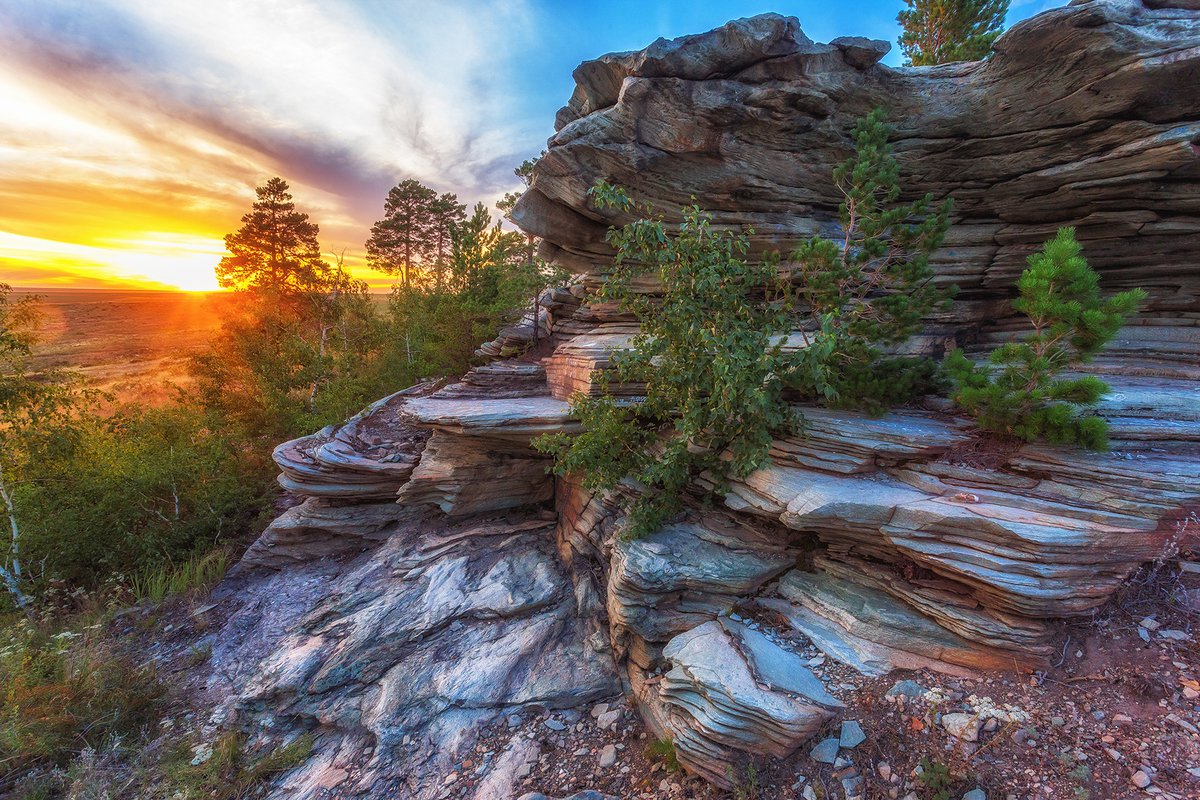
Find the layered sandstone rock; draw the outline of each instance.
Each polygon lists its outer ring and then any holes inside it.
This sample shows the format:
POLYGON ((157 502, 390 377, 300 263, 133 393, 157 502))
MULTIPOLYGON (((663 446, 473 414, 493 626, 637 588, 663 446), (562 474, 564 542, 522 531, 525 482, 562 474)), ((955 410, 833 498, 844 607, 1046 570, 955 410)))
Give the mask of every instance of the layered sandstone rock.
MULTIPOLYGON (((804 666, 798 651, 807 643, 870 676, 899 667, 930 667, 953 673, 1038 666, 1053 652, 1054 621, 1092 613, 1143 563, 1172 552, 1177 520, 1200 505, 1200 85, 1200 14, 1184 2, 1117 0, 1058 8, 1013 27, 988 61, 894 70, 879 63, 887 44, 852 38, 814 44, 791 18, 767 14, 703 34, 586 62, 515 218, 543 241, 543 254, 577 274, 569 286, 542 293, 538 310, 479 350, 493 360, 448 386, 425 385, 387 398, 346 424, 279 447, 283 486, 307 499, 277 520, 247 555, 236 579, 261 581, 306 609, 284 621, 265 601, 236 618, 244 643, 266 624, 276 630, 256 676, 244 676, 240 708, 250 719, 281 719, 322 732, 317 754, 279 794, 318 786, 369 796, 435 797, 443 759, 489 720, 512 709, 571 706, 617 690, 618 671, 653 731, 674 741, 681 764, 718 784, 745 760, 789 753, 839 711, 839 703, 804 666), (811 233, 837 234, 832 167, 849 153, 852 122, 880 103, 889 107, 905 187, 957 200, 953 226, 935 260, 939 280, 962 288, 953 308, 930 319, 909 349, 936 354, 954 344, 978 354, 1020 329, 1008 304, 1024 258, 1061 225, 1074 225, 1106 292, 1143 285, 1151 300, 1094 364, 1114 388, 1098 409, 1112 424, 1113 449, 1106 453, 994 441, 937 400, 876 418, 796 405, 807 421, 803 434, 774 441, 765 467, 643 540, 622 539, 622 506, 636 485, 601 494, 552 475, 530 442, 541 433, 576 430, 567 403, 573 393, 598 391, 598 374, 638 331, 637 321, 594 296, 610 269, 606 227, 624 219, 589 206, 585 192, 598 177, 624 185, 673 219, 694 195, 720 228, 753 227, 754 253, 783 249, 811 233)), ((516 741, 482 785, 506 792, 528 745, 516 741)), ((642 386, 609 387, 635 401, 642 386)))

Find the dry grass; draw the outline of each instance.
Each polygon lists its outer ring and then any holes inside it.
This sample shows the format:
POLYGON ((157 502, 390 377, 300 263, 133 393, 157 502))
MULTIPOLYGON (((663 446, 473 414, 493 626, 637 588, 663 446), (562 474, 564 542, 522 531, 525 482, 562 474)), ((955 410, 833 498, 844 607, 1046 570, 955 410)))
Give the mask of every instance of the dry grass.
POLYGON ((189 380, 186 369, 188 358, 202 351, 219 329, 230 299, 227 295, 176 292, 48 289, 17 292, 39 294, 43 312, 42 341, 35 350, 31 364, 35 370, 68 369, 81 373, 90 386, 114 395, 117 402, 131 401, 141 405, 162 405, 173 398, 172 385, 185 386, 189 380))

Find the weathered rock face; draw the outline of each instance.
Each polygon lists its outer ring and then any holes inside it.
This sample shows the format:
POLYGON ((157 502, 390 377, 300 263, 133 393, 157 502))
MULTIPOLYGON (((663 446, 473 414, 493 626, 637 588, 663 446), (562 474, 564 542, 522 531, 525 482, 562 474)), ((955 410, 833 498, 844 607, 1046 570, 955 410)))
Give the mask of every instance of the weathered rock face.
MULTIPOLYGON (((734 484, 725 505, 736 511, 816 538, 813 560, 764 589, 733 589, 839 659, 875 675, 897 666, 934 666, 950 671, 1037 664, 1049 655, 1053 619, 1087 613, 1101 605, 1136 566, 1172 548, 1173 520, 1200 498, 1200 87, 1200 14, 1181 3, 1089 2, 1048 12, 1012 28, 986 62, 894 70, 878 64, 888 45, 867 40, 809 41, 794 19, 771 15, 731 23, 716 31, 586 63, 515 218, 543 240, 543 254, 578 274, 581 303, 552 313, 550 325, 561 342, 545 364, 553 396, 595 391, 595 376, 638 328, 609 305, 589 303, 589 291, 603 282, 612 251, 603 239, 608 226, 628 219, 590 206, 585 192, 599 178, 622 185, 673 220, 693 197, 724 227, 753 230, 753 252, 784 251, 804 236, 838 233, 833 167, 850 153, 852 123, 878 104, 889 108, 905 191, 956 199, 954 223, 934 262, 939 281, 961 288, 955 307, 931 320, 915 347, 935 354, 947 347, 991 348, 1020 328, 1008 304, 1025 258, 1060 226, 1073 225, 1107 292, 1141 285, 1151 293, 1147 306, 1093 365, 1114 387, 1101 410, 1113 426, 1114 452, 1099 454, 1037 446, 987 453, 964 420, 913 409, 874 419, 806 407, 806 436, 774 442, 770 466, 734 484)), ((713 609, 673 588, 702 583, 739 551, 693 560, 698 548, 674 550, 677 575, 653 569, 645 551, 680 537, 670 528, 640 543, 612 547, 608 610, 618 654, 627 657, 633 686, 650 714, 662 716, 662 698, 645 686, 646 662, 660 658, 661 636, 713 609)), ((679 747, 717 773, 722 761, 703 744, 699 725, 674 734, 679 747)))
MULTIPOLYGON (((242 719, 317 730, 317 754, 282 783, 278 795, 441 797, 444 769, 486 722, 509 712, 576 706, 625 687, 656 734, 673 739, 681 764, 721 785, 745 759, 790 753, 839 712, 841 702, 803 665, 799 642, 872 676, 900 667, 928 667, 954 673, 1038 665, 1050 655, 1055 621, 1092 612, 1141 564, 1171 551, 1178 518, 1200 506, 1200 12, 1180 2, 1116 0, 1056 9, 1012 28, 987 62, 892 70, 879 64, 887 44, 861 39, 811 43, 794 19, 767 14, 704 34, 587 62, 515 217, 543 240, 544 253, 578 274, 571 286, 543 293, 540 310, 479 349, 484 357, 524 355, 476 367, 456 385, 416 387, 380 401, 350 422, 277 448, 283 486, 307 499, 281 516, 247 554, 235 579, 258 587, 231 624, 229 646, 213 656, 228 665, 242 719), (623 221, 588 206, 585 191, 598 177, 620 183, 670 216, 695 195, 720 227, 753 226, 756 252, 786 247, 811 232, 837 233, 832 167, 849 153, 852 122, 880 103, 890 107, 906 189, 956 198, 955 223, 935 261, 940 280, 963 289, 953 309, 933 319, 912 347, 935 353, 949 345, 988 348, 1015 329, 1007 303, 1024 258, 1061 225, 1074 225, 1106 291, 1144 285, 1151 302, 1095 364, 1114 387, 1099 409, 1112 426, 1113 450, 1105 454, 1035 445, 996 447, 942 408, 908 408, 877 418, 805 407, 806 434, 774 441, 768 466, 731 485, 719 511, 699 506, 644 540, 619 538, 624 487, 605 495, 552 476, 530 441, 541 433, 576 430, 566 403, 572 393, 595 391, 597 373, 638 329, 637 321, 593 299, 608 270, 607 225, 623 221), (266 599, 273 592, 290 604, 287 614, 266 599)), ((517 736, 474 783, 448 791, 462 797, 515 797, 514 774, 537 747, 517 736)))

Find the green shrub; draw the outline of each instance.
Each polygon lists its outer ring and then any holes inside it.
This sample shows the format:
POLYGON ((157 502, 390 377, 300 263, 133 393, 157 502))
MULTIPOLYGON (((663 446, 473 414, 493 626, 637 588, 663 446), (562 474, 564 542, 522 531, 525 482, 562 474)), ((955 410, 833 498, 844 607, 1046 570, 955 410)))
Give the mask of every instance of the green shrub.
POLYGON ((1073 228, 1063 228, 1037 253, 1031 256, 1017 284, 1019 295, 1012 307, 1029 318, 1033 334, 1017 341, 1009 341, 992 352, 984 365, 975 365, 958 349, 949 354, 943 366, 954 385, 953 400, 976 419, 981 428, 1031 441, 1044 440, 1054 444, 1077 444, 1095 450, 1107 449, 1107 422, 1102 418, 1082 413, 1086 407, 1095 405, 1110 388, 1096 376, 1060 377, 1062 373, 1090 360, 1114 335, 1147 295, 1142 289, 1133 289, 1102 300, 1099 291, 1099 277, 1083 257, 1073 228))
POLYGON ((934 389, 936 366, 931 359, 888 355, 884 348, 898 346, 918 330, 922 318, 950 300, 954 290, 935 287, 928 257, 940 244, 948 227, 952 201, 948 200, 935 208, 931 194, 909 203, 900 203, 899 169, 888 142, 883 109, 876 109, 854 127, 855 154, 835 169, 832 179, 845 198, 838 212, 844 236, 836 241, 816 236, 801 244, 790 257, 801 277, 797 293, 819 323, 816 332, 806 335, 806 347, 795 356, 788 383, 807 397, 833 407, 861 409, 876 414, 934 389))
POLYGON ((52 584, 91 588, 123 576, 146 589, 158 570, 167 584, 185 579, 177 574, 189 564, 197 568, 206 553, 246 533, 267 504, 274 471, 266 455, 235 432, 221 429, 218 422, 188 406, 161 409, 128 409, 108 420, 81 413, 73 423, 73 436, 31 451, 15 497, 16 513, 22 524, 22 547, 27 563, 38 567, 27 576, 36 589, 52 584))
POLYGON ((646 757, 650 760, 663 764, 664 768, 668 773, 677 774, 682 771, 675 745, 670 739, 652 740, 645 748, 646 757))
POLYGON ((239 800, 250 795, 253 790, 278 775, 292 769, 305 761, 312 751, 314 740, 310 733, 300 736, 290 743, 256 758, 246 752, 244 734, 233 731, 222 735, 212 742, 212 756, 198 764, 193 764, 193 742, 188 739, 181 740, 173 753, 155 768, 162 773, 162 782, 171 788, 173 796, 185 800, 239 800))
MULTIPOLYGON (((720 491, 728 477, 743 477, 760 465, 766 457, 774 431, 794 426, 794 415, 781 396, 787 359, 780 346, 791 326, 786 306, 770 302, 784 291, 774 262, 759 263, 743 260, 750 244, 746 235, 712 229, 709 216, 694 205, 684 210, 684 219, 674 232, 648 209, 639 209, 645 217, 608 233, 608 241, 617 250, 612 275, 598 293, 600 300, 612 301, 636 315, 642 326, 630 349, 615 354, 612 380, 645 384, 645 399, 639 403, 623 403, 608 395, 572 398, 571 410, 584 427, 579 436, 554 435, 540 438, 534 445, 555 455, 557 473, 581 473, 585 487, 608 490, 629 475, 642 491, 630 511, 627 534, 634 537, 652 531, 679 509, 684 488, 699 474, 707 471, 720 491), (636 280, 648 273, 660 283, 660 294, 652 299, 634 289, 636 280)), ((600 181, 590 192, 598 206, 628 213, 639 210, 624 191, 600 181)))

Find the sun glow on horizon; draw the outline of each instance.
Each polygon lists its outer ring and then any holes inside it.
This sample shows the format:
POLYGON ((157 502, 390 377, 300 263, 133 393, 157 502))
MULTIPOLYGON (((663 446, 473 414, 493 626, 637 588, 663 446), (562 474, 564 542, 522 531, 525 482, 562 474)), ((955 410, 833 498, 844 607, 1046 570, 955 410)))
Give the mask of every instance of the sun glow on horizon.
POLYGON ((97 286, 119 284, 132 288, 158 288, 203 292, 220 290, 213 270, 224 253, 223 240, 173 233, 146 233, 144 238, 133 240, 113 240, 102 245, 83 245, 0 232, 0 274, 12 273, 17 283, 45 283, 77 286, 93 282, 97 286))

